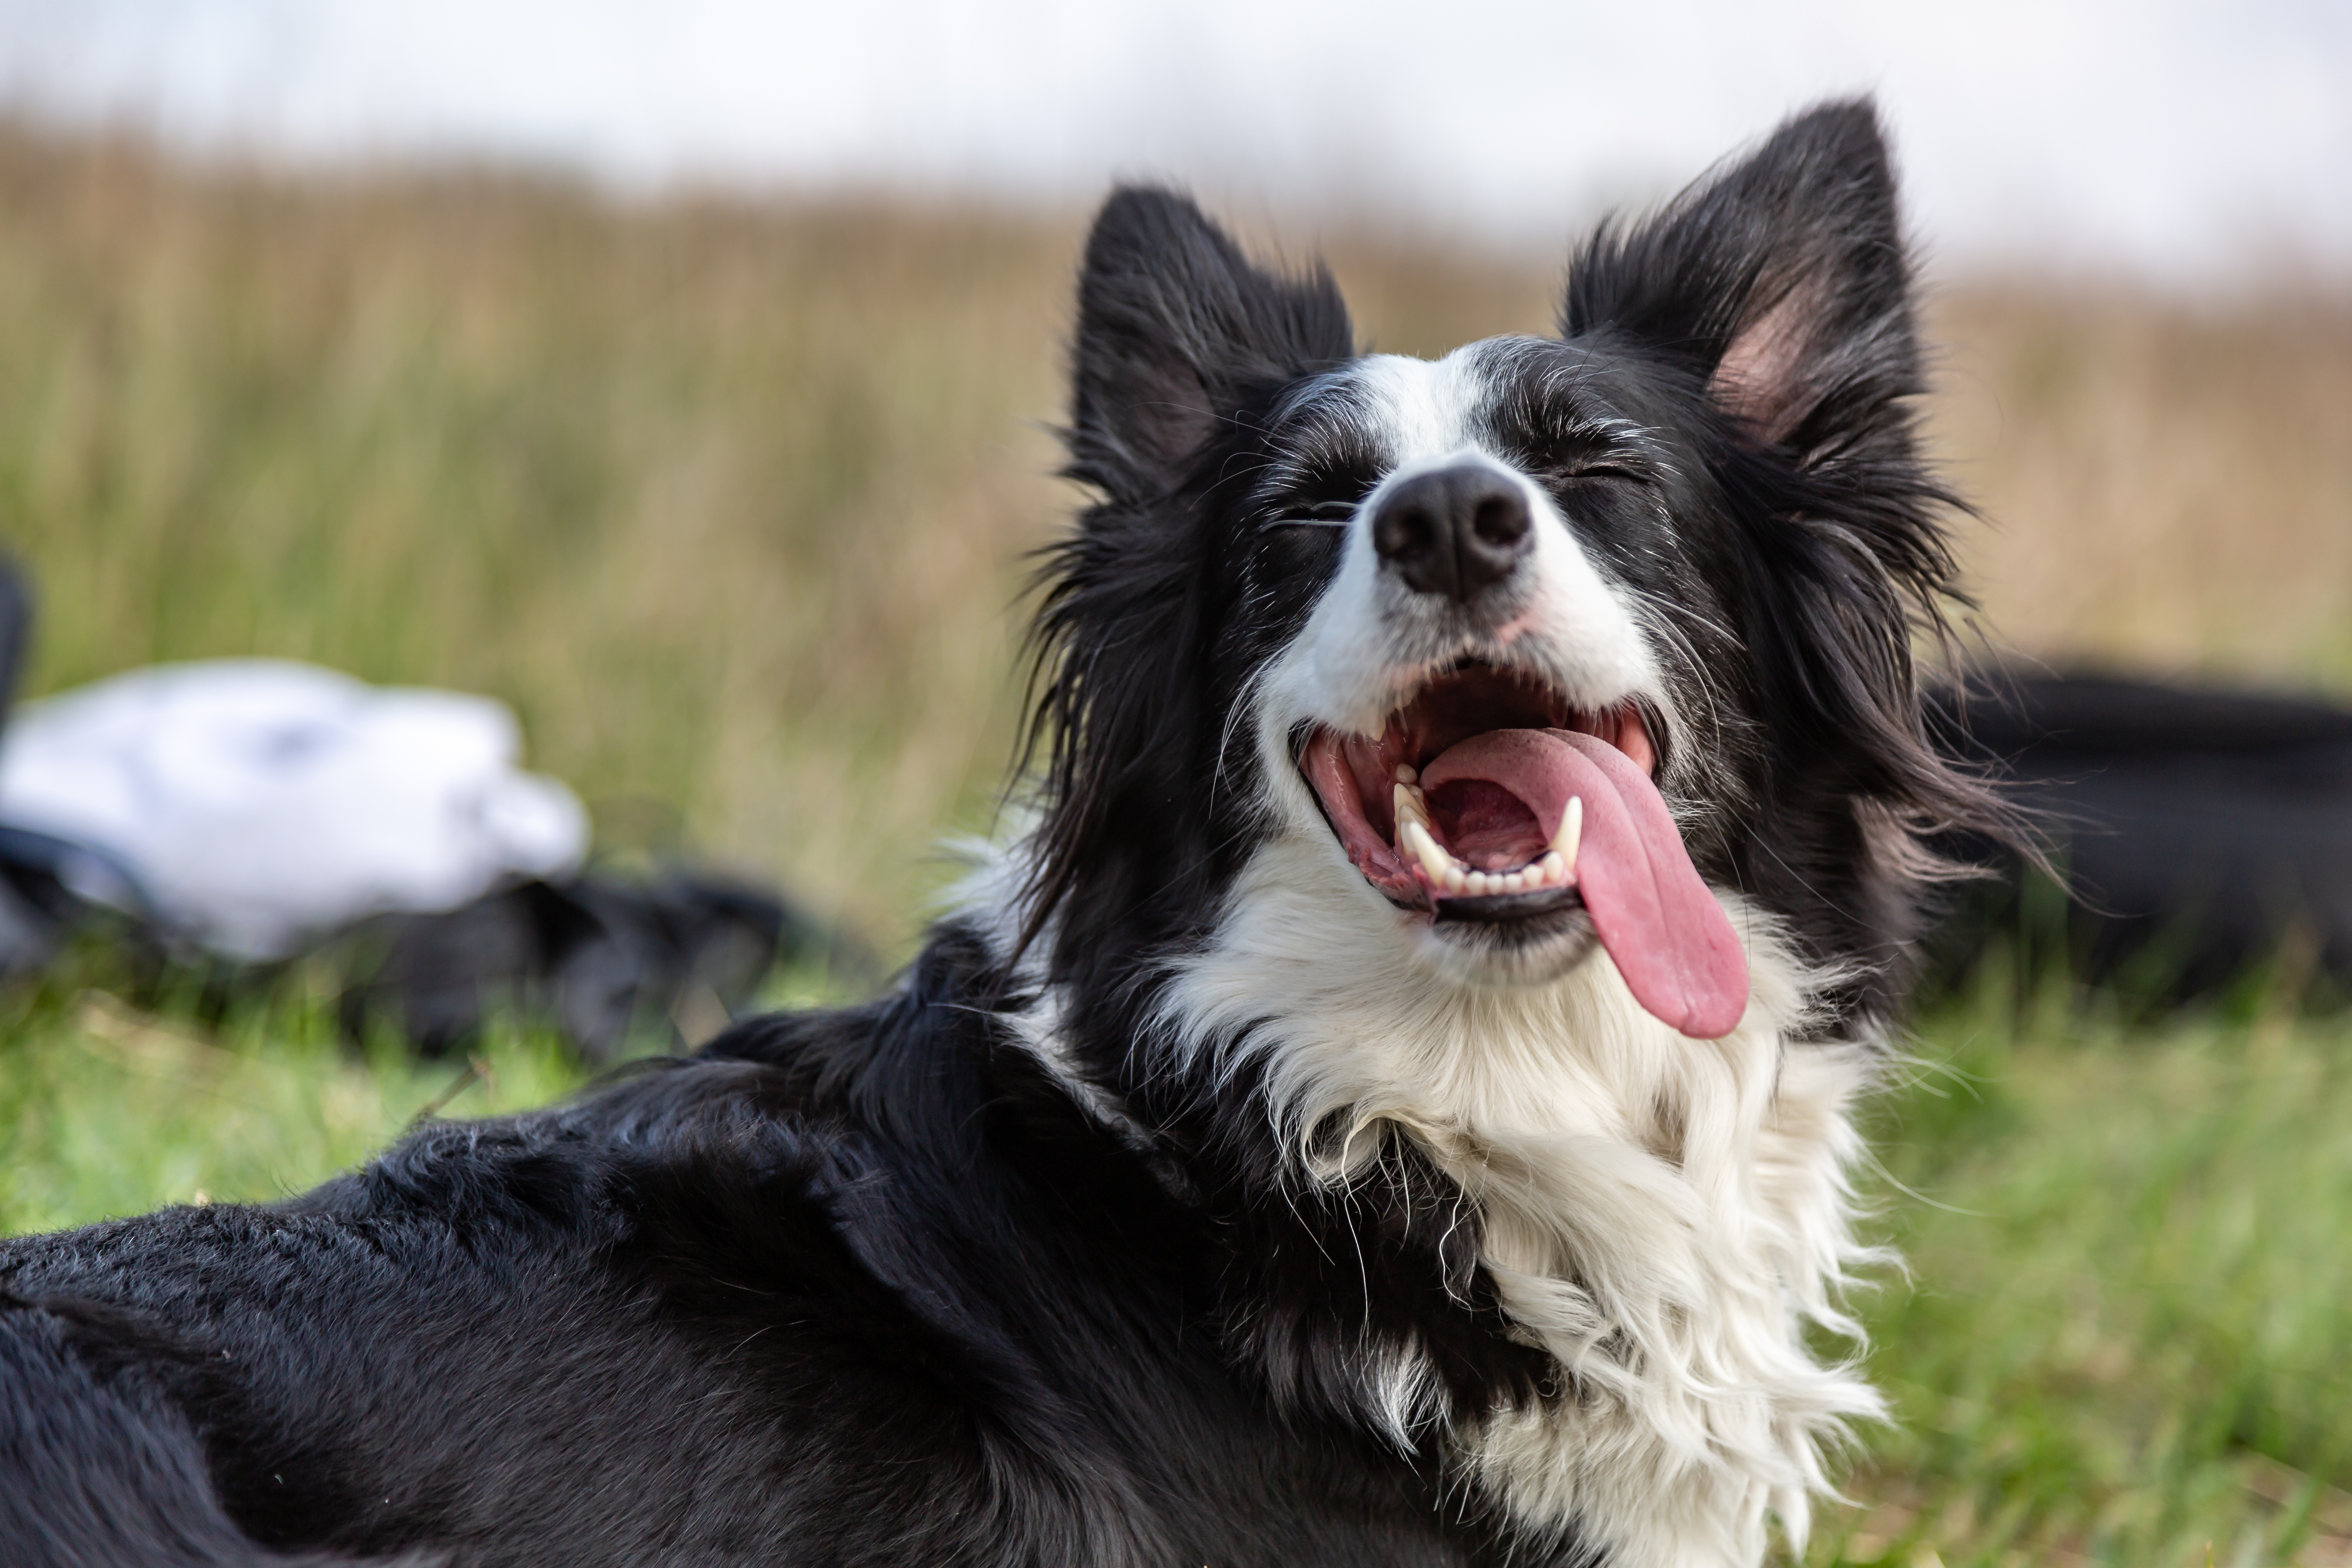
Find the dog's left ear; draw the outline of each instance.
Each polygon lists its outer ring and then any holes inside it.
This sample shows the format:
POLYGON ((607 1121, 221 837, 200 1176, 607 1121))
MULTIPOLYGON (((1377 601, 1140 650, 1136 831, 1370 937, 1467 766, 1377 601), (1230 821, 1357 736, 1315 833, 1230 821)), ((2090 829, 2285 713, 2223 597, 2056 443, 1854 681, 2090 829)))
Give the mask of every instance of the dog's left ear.
POLYGON ((1605 226, 1584 247, 1572 268, 1563 327, 1570 339, 1622 331, 1704 375, 1710 398, 1758 442, 1808 453, 1874 423, 1895 401, 1918 389, 1920 369, 1894 175, 1874 107, 1866 99, 1821 106, 1790 119, 1753 153, 1685 192, 1652 220, 1631 229, 1605 226))
POLYGON ((1297 279, 1262 271, 1185 196, 1162 189, 1128 186, 1114 193, 1097 216, 1085 253, 1073 363, 1071 475, 1119 499, 1148 501, 1179 480, 1223 420, 1252 395, 1353 353, 1351 327, 1335 284, 1322 268, 1297 279))

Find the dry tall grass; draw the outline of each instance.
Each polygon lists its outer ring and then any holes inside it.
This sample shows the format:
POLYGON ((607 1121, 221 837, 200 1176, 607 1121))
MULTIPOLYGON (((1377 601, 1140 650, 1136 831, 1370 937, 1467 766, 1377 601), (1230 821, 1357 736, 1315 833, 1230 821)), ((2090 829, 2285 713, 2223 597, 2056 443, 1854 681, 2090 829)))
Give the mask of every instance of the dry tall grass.
MULTIPOLYGON (((623 847, 683 837, 787 879, 895 946, 942 872, 926 848, 943 830, 983 827, 1013 727, 1013 669, 1021 559, 1067 511, 1050 434, 1078 222, 858 205, 670 204, 628 210, 525 179, 411 176, 329 185, 177 167, 130 145, 68 144, 0 133, 0 536, 29 560, 45 599, 34 688, 49 690, 146 660, 256 652, 313 658, 375 679, 490 690, 522 710, 537 763, 575 782, 623 847)), ((2140 298, 2057 298, 2008 287, 1950 293, 1934 317, 1949 352, 1937 427, 1955 473, 1999 525, 1969 535, 1994 624, 2030 648, 2351 679, 2352 308, 2306 301, 2206 317, 2140 298)), ((1410 353, 1549 322, 1556 268, 1359 235, 1326 244, 1369 338, 1410 353)))
POLYGON ((2352 292, 2231 301, 2199 309, 2126 291, 2105 294, 2013 286, 1950 291, 1932 317, 1945 351, 1936 427, 1948 472, 1983 508, 1989 525, 1967 530, 1967 555, 1997 634, 2024 650, 2186 672, 2226 673, 2352 691, 2352 292))

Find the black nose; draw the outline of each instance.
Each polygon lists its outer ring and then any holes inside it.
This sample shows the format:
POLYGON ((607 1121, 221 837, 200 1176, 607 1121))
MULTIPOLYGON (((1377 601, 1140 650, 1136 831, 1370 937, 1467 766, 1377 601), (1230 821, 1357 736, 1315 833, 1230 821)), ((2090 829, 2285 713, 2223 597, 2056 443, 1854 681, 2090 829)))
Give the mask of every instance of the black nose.
POLYGON ((1485 464, 1466 464, 1423 474, 1402 483, 1383 500, 1372 521, 1372 541, 1383 563, 1416 592, 1443 595, 1465 604, 1483 589, 1507 577, 1531 546, 1531 519, 1519 485, 1485 464))

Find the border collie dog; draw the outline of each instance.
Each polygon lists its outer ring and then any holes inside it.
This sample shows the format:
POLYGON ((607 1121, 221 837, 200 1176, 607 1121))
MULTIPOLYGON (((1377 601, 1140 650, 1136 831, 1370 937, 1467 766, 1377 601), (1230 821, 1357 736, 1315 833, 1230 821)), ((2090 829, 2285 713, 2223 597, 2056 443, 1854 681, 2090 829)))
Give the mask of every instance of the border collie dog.
POLYGON ((1873 109, 1852 102, 1811 110, 1638 225, 1603 226, 1573 261, 1559 336, 1495 338, 1432 362, 1361 353, 1331 279, 1261 270, 1181 195, 1127 188, 1101 211, 1079 282, 1068 470, 1095 497, 1045 572, 1034 810, 887 994, 856 1008, 762 1018, 557 1109, 491 1122, 430 1124, 361 1171, 278 1204, 187 1208, 0 1245, 0 1557, 16 1565, 395 1560, 509 1564, 1707 1564, 1759 1563, 1772 1525, 1798 1542, 1841 1435, 1882 1408, 1851 1362, 1823 1361, 1808 1332, 1850 1336, 1852 1108, 1870 1085, 1940 832, 2002 826, 2003 806, 1926 743, 1909 649, 1951 590, 1952 566, 1907 405, 1923 379, 1893 179, 1873 109))

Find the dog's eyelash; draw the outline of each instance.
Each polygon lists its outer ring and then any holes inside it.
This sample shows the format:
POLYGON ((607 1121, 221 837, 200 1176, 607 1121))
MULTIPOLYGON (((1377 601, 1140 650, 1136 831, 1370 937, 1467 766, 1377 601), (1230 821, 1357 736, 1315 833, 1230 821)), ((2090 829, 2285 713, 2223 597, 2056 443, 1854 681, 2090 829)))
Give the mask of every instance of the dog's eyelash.
POLYGON ((1611 479, 1636 483, 1649 483, 1648 475, 1630 467, 1607 462, 1578 465, 1553 469, 1547 477, 1557 483, 1583 479, 1611 479))

